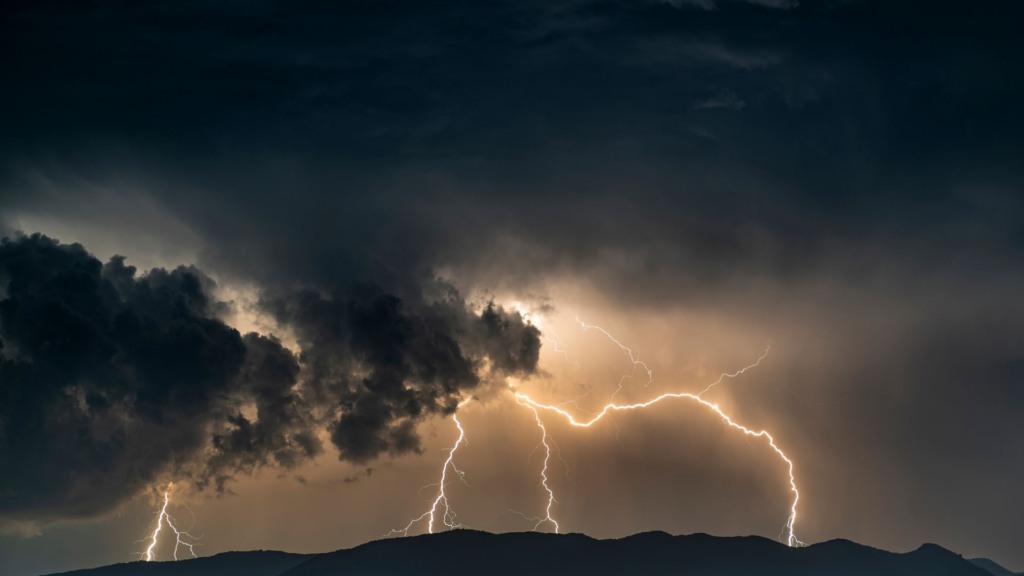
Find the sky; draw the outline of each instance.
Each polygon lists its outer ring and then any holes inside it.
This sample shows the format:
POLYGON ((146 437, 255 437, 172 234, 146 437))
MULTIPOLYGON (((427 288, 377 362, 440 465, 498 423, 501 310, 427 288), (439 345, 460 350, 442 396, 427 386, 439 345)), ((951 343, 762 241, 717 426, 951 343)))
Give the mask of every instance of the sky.
MULTIPOLYGON (((352 546, 383 536, 429 509, 460 422, 465 432, 445 491, 461 525, 492 531, 531 530, 545 513, 543 432, 516 392, 584 418, 609 402, 644 402, 665 393, 698 393, 724 373, 733 374, 702 396, 750 430, 766 430, 791 461, 800 496, 795 533, 806 544, 841 538, 902 552, 928 541, 1024 571, 1024 304, 1024 163, 1021 4, 1009 1, 757 0, 668 0, 185 2, 13 2, 0 15, 0 393, 0 573, 25 576, 138 559, 167 485, 173 484, 172 514, 200 538, 197 554, 262 548, 311 553, 352 546)), ((553 410, 539 410, 551 451, 548 474, 560 530, 610 538, 648 530, 777 537, 792 503, 786 465, 762 438, 745 436, 694 399, 680 397, 578 429, 553 410)))

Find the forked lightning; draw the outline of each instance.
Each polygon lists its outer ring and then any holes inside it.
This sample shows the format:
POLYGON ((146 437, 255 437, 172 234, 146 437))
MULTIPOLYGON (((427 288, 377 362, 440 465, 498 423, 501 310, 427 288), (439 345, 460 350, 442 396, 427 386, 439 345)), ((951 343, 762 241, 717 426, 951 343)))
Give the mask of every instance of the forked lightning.
MULTIPOLYGON (((587 419, 580 420, 564 408, 566 403, 552 405, 539 402, 524 393, 513 390, 516 402, 533 410, 536 421, 542 432, 544 444, 547 449, 548 433, 537 410, 549 411, 561 416, 574 427, 588 428, 615 412, 643 409, 669 399, 683 399, 695 402, 714 413, 731 428, 741 431, 746 435, 765 439, 770 447, 786 465, 790 491, 793 495, 788 517, 781 535, 790 547, 803 545, 796 535, 797 508, 800 496, 796 482, 793 461, 777 444, 774 437, 767 430, 754 430, 736 422, 717 404, 706 400, 702 396, 727 378, 734 378, 759 365, 770 352, 770 344, 761 356, 752 364, 732 373, 725 373, 698 393, 679 392, 665 393, 645 402, 622 404, 614 402, 615 396, 622 391, 622 379, 612 396, 612 400, 587 419)), ((584 330, 593 329, 603 334, 624 352, 635 367, 641 367, 648 375, 648 385, 653 381, 653 371, 635 355, 633 351, 603 328, 585 322, 576 317, 577 321, 584 330)), ((541 473, 542 484, 548 493, 547 518, 555 527, 557 532, 558 524, 551 516, 552 505, 555 501, 554 495, 548 483, 546 458, 541 473)))
MULTIPOLYGON (((426 519, 428 533, 434 533, 435 521, 439 507, 443 507, 443 513, 440 518, 445 527, 452 530, 463 526, 456 521, 456 516, 449 503, 446 490, 448 482, 447 476, 449 468, 456 473, 461 482, 466 483, 464 472, 458 468, 454 462, 455 455, 460 446, 465 443, 465 431, 458 417, 458 409, 466 405, 471 399, 466 399, 459 403, 452 417, 459 433, 456 442, 448 451, 448 456, 443 464, 439 482, 436 484, 438 491, 429 509, 419 516, 410 520, 404 528, 391 530, 384 536, 407 536, 414 525, 426 519)), ((425 487, 436 486, 432 484, 425 487)))
POLYGON ((173 551, 173 560, 178 560, 179 549, 187 548, 189 553, 193 558, 197 557, 194 548, 198 540, 187 531, 176 527, 175 520, 168 511, 173 484, 168 484, 163 493, 163 502, 156 519, 154 529, 150 536, 142 541, 148 540, 149 544, 145 551, 140 554, 145 562, 149 562, 157 559, 155 550, 158 544, 160 535, 165 524, 175 534, 175 545, 173 551))

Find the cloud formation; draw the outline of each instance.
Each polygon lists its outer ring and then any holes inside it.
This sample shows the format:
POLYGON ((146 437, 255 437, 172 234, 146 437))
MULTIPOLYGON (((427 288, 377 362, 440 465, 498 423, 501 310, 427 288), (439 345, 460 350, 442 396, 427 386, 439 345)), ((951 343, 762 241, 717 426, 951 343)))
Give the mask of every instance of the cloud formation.
POLYGON ((374 285, 360 285, 349 291, 323 295, 308 291, 274 299, 267 304, 281 324, 294 329, 303 350, 301 358, 309 370, 304 386, 315 405, 324 407, 330 421, 330 437, 343 459, 363 463, 384 453, 397 454, 420 450, 415 425, 426 416, 452 414, 460 400, 480 384, 482 370, 487 376, 526 375, 536 370, 540 346, 539 331, 514 311, 507 311, 490 302, 477 316, 454 291, 448 289, 444 298, 433 301, 402 300, 374 285))
POLYGON ((374 285, 324 297, 309 291, 275 299, 271 305, 281 322, 295 330, 304 349, 298 358, 271 336, 240 333, 217 318, 225 305, 211 297, 212 281, 197 268, 155 269, 140 275, 119 256, 102 265, 79 244, 66 245, 38 234, 3 239, 0 250, 0 465, 6 471, 0 483, 0 515, 13 518, 48 519, 88 516, 103 512, 161 480, 192 478, 199 487, 214 485, 221 491, 235 474, 267 466, 289 469, 323 452, 318 432, 326 427, 342 459, 362 463, 384 455, 418 450, 416 426, 426 416, 452 413, 459 399, 481 384, 481 374, 528 374, 536 368, 540 333, 517 315, 490 304, 477 315, 452 291, 444 301, 408 303, 374 285))
POLYGON ((3 297, 0 301, 0 398, 0 464, 5 469, 0 490, 0 515, 37 519, 86 516, 105 511, 164 477, 197 473, 228 474, 242 466, 272 462, 287 466, 295 463, 294 450, 310 456, 319 450, 315 440, 294 416, 298 404, 290 392, 295 383, 294 359, 278 343, 252 335, 245 337, 216 318, 217 303, 210 298, 211 281, 195 268, 157 269, 140 276, 118 256, 103 265, 78 244, 64 245, 40 235, 3 240, 0 246, 0 275, 3 297), (261 409, 257 430, 250 434, 239 407, 252 401, 261 409), (217 426, 231 430, 211 448, 208 434, 217 426), (274 368, 270 355, 284 366, 274 368))

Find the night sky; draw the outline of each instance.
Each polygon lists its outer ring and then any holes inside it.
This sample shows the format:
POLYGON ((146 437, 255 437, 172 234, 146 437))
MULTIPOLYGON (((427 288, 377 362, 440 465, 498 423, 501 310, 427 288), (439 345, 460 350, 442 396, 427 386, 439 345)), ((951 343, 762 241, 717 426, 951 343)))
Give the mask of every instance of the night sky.
MULTIPOLYGON (((706 394, 738 421, 770 433, 793 460, 801 497, 797 535, 809 544, 840 537, 900 552, 928 541, 1024 571, 1024 76, 1024 5, 1012 0, 975 2, 864 0, 613 0, 419 1, 365 0, 338 2, 10 2, 0 9, 0 312, 0 574, 22 576, 137 559, 167 483, 175 483, 175 517, 202 536, 199 555, 239 549, 332 550, 378 538, 429 508, 443 460, 456 438, 455 408, 469 440, 456 457, 467 483, 448 484, 450 502, 465 526, 493 531, 529 530, 544 512, 541 435, 530 410, 516 404, 510 387, 584 417, 611 400, 640 402, 666 392, 698 392, 718 377, 762 361, 706 394), (611 337, 653 371, 650 378, 611 337)), ((580 430, 551 412, 541 414, 554 445, 550 474, 561 530, 609 538, 648 530, 777 536, 790 506, 786 469, 763 441, 744 437, 693 402, 667 402, 580 430)))

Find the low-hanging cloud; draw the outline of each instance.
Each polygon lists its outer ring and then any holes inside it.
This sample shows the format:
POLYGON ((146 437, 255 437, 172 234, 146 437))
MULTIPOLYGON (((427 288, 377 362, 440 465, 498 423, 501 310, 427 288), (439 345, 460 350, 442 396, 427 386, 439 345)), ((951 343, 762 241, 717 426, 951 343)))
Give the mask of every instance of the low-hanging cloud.
POLYGON ((323 295, 308 291, 289 297, 277 297, 267 304, 279 321, 295 330, 303 350, 301 359, 310 368, 305 386, 316 405, 327 407, 331 438, 342 458, 361 463, 385 453, 397 454, 419 450, 420 444, 414 425, 424 416, 453 413, 462 397, 481 383, 481 371, 503 375, 531 373, 537 366, 540 344, 538 330, 519 315, 489 303, 479 316, 471 311, 455 291, 448 291, 448 297, 431 302, 404 301, 374 285, 361 285, 350 291, 323 295))
POLYGON ((222 491, 234 476, 265 466, 290 469, 322 453, 320 430, 326 428, 342 459, 362 463, 382 455, 416 451, 420 447, 415 425, 426 416, 448 413, 489 374, 528 374, 536 368, 540 333, 517 314, 489 304, 479 315, 451 290, 445 300, 408 303, 373 284, 325 296, 308 290, 274 298, 265 305, 298 334, 303 350, 298 357, 271 336, 240 333, 217 318, 226 305, 212 298, 213 281, 194 267, 155 269, 141 275, 118 256, 103 264, 78 244, 65 245, 39 234, 4 239, 0 247, 0 345, 0 466, 6 471, 0 483, 0 515, 12 518, 53 519, 101 514, 159 481, 184 478, 222 491))

